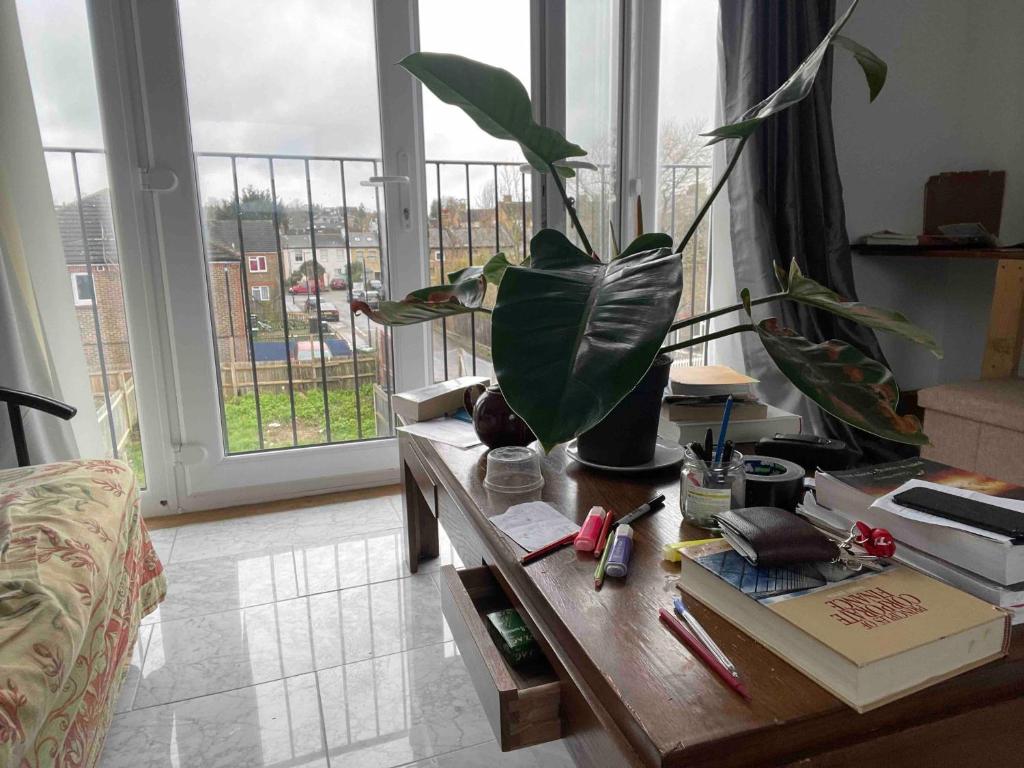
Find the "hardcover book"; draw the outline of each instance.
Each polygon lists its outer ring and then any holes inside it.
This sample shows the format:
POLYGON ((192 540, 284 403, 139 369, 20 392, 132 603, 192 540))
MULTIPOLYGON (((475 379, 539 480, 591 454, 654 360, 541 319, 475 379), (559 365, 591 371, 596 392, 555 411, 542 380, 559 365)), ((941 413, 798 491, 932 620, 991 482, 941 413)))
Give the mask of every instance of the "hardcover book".
POLYGON ((972 490, 1003 498, 1024 499, 1024 487, 994 479, 978 473, 959 469, 925 459, 916 458, 858 469, 815 473, 817 503, 841 517, 847 529, 855 520, 862 520, 873 527, 883 527, 890 531, 898 543, 906 544, 1004 586, 1024 582, 1024 546, 992 540, 966 532, 906 519, 871 506, 876 499, 896 489, 911 479, 925 480, 953 487, 972 490))
MULTIPOLYGON (((772 590, 765 596, 736 585, 735 574, 727 578, 720 572, 722 553, 732 550, 724 540, 683 550, 679 586, 861 713, 1006 655, 1009 646, 1010 620, 1009 613, 909 568, 894 566, 800 589, 798 578, 787 593, 772 590)), ((755 576, 740 580, 756 584, 760 580, 755 576)), ((752 571, 763 570, 747 564, 752 571)))

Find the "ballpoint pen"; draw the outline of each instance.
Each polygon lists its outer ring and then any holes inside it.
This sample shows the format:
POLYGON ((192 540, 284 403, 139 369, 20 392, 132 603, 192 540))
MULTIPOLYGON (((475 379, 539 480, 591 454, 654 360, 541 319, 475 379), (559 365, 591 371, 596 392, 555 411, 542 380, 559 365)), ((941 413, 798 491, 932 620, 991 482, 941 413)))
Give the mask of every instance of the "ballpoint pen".
POLYGON ((723 414, 723 417, 719 433, 714 459, 714 464, 720 464, 722 460, 724 449, 725 451, 726 436, 734 400, 731 394, 726 401, 723 414))
POLYGON ((612 547, 610 543, 607 543, 605 547, 601 558, 594 573, 594 585, 596 591, 600 591, 603 584, 605 574, 605 570, 612 547))
POLYGON ((734 665, 697 620, 687 609, 682 599, 677 596, 674 600, 674 609, 677 615, 681 618, 704 645, 717 657, 719 661, 733 676, 738 678, 738 674, 734 665))
POLYGON ((659 612, 659 618, 668 629, 696 655, 702 659, 720 679, 745 699, 750 700, 750 696, 745 686, 738 676, 723 665, 715 655, 685 626, 670 612, 662 608, 659 612))

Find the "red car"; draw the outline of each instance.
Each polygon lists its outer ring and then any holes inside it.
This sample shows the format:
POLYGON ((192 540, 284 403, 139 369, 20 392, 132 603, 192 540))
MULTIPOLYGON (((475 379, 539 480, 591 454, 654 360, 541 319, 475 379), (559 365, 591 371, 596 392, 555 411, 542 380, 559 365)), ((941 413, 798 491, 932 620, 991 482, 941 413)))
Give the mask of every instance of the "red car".
POLYGON ((343 290, 347 289, 348 285, 346 279, 342 278, 335 278, 330 281, 330 286, 331 290, 343 290))
POLYGON ((305 282, 301 282, 289 287, 288 292, 291 294, 312 294, 316 292, 316 285, 311 281, 307 281, 305 282))

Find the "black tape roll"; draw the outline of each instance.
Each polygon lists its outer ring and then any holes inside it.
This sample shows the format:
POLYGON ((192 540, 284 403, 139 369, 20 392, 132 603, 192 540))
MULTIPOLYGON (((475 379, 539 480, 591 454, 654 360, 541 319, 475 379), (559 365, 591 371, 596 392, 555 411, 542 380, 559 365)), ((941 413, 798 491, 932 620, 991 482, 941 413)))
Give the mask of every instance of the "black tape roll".
POLYGON ((795 512, 796 506, 803 496, 805 472, 802 467, 788 460, 772 457, 752 455, 746 455, 743 459, 746 486, 745 497, 745 507, 764 506, 776 507, 795 512))

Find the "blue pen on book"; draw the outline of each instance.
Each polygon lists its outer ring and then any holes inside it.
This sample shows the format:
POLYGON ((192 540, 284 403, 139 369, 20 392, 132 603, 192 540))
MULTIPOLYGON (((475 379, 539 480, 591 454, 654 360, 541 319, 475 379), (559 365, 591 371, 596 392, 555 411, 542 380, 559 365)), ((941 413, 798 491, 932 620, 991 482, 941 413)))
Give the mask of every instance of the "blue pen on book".
POLYGON ((723 416, 722 422, 718 436, 717 445, 713 463, 718 464, 722 461, 723 453, 725 447, 726 433, 728 428, 731 412, 733 405, 734 399, 731 394, 726 401, 723 416))

